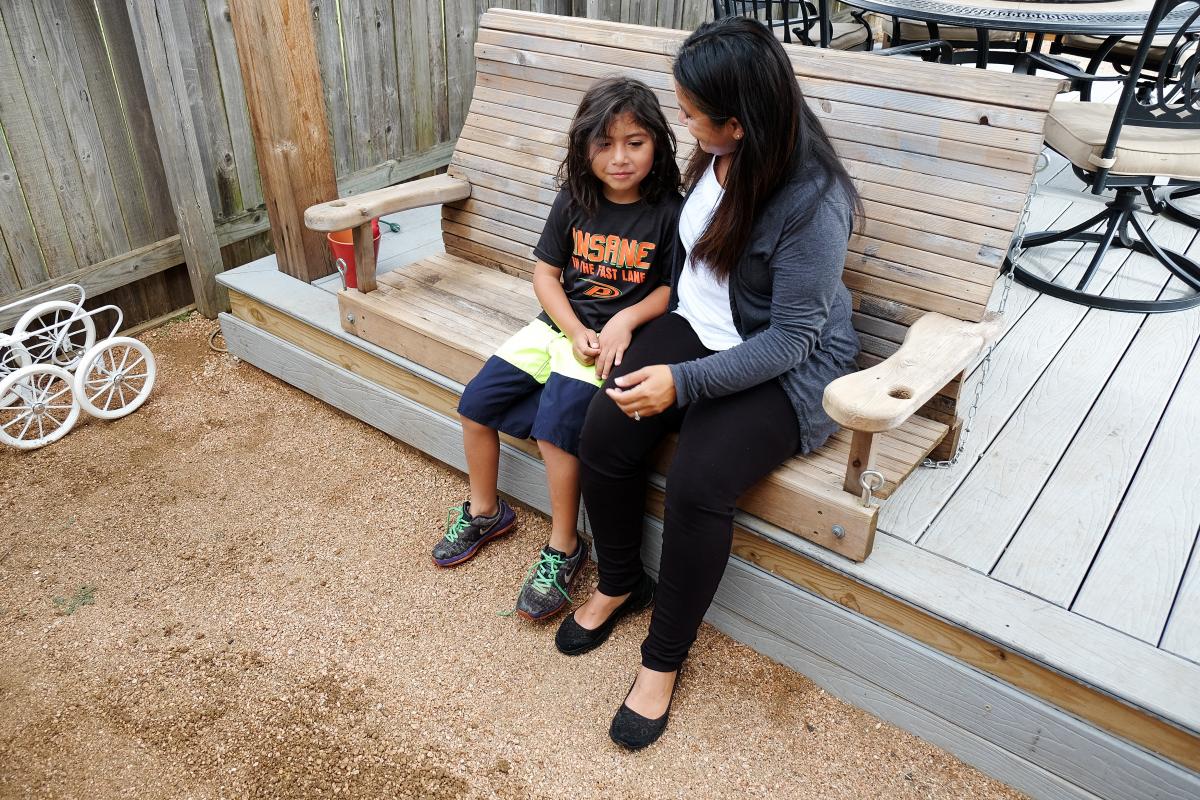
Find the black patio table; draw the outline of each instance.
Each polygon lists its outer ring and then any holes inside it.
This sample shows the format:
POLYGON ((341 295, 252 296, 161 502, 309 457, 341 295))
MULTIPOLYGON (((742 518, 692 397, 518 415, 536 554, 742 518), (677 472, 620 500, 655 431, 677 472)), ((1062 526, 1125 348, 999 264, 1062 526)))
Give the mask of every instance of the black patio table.
MULTIPOLYGON (((1078 34, 1102 37, 1142 34, 1146 26, 1154 0, 1059 0, 1055 2, 1026 2, 1022 0, 842 0, 853 6, 885 15, 923 21, 931 26, 931 39, 937 39, 937 24, 974 28, 977 32, 976 67, 986 67, 989 59, 989 30, 1021 31, 1038 35, 1038 44, 1043 34, 1078 34)), ((1190 11, 1186 7, 1177 9, 1163 21, 1166 29, 1178 29, 1190 11)))

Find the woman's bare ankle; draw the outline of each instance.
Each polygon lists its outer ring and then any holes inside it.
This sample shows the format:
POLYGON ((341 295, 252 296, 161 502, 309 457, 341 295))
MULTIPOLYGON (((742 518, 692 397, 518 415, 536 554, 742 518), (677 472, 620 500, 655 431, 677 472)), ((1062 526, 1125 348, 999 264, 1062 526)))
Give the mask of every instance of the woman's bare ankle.
POLYGON ((597 590, 593 592, 586 602, 574 612, 575 620, 578 624, 587 629, 594 630, 604 623, 615 610, 629 597, 630 593, 613 597, 603 594, 597 590))

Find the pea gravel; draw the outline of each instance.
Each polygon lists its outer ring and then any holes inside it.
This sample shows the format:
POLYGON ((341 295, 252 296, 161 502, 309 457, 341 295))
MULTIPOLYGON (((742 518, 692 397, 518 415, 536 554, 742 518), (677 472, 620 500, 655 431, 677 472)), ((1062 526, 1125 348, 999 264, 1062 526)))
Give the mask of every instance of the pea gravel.
MULTIPOLYGON (((0 451, 0 798, 317 798, 698 798, 1014 798, 1020 796, 940 750, 827 694, 803 677, 703 626, 663 740, 644 753, 629 755, 607 741, 608 723, 631 681, 649 612, 621 625, 606 646, 578 660, 560 657, 552 647, 554 624, 538 626, 497 614, 511 607, 520 578, 549 532, 546 518, 519 505, 520 530, 454 571, 435 570, 428 555, 448 508, 465 495, 465 477, 235 358, 210 351, 206 340, 216 324, 195 315, 142 335, 159 358, 159 383, 145 408, 116 423, 86 419, 61 442, 32 453, 0 451)), ((595 584, 590 565, 581 586, 595 584)))

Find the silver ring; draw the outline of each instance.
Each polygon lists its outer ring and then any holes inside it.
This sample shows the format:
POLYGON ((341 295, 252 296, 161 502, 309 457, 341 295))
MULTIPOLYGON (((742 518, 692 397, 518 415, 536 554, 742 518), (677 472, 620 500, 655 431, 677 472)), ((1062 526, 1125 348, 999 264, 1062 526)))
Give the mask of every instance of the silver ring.
POLYGON ((633 413, 633 417, 635 421, 640 421, 641 419, 640 414, 636 409, 633 413))

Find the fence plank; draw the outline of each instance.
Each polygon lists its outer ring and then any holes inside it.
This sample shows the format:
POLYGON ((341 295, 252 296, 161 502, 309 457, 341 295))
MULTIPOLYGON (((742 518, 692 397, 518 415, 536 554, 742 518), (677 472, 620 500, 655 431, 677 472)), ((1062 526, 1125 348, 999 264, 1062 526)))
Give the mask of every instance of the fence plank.
POLYGON ((7 135, 21 152, 14 152, 14 159, 19 164, 29 157, 36 165, 39 146, 52 182, 51 197, 56 192, 75 255, 75 261, 68 265, 49 259, 46 266, 52 275, 105 258, 103 243, 96 228, 96 222, 72 146, 66 121, 54 87, 54 77, 31 0, 15 0, 4 6, 4 14, 17 67, 15 79, 18 87, 23 85, 30 100, 27 106, 31 112, 33 127, 16 132, 6 124, 7 135))
POLYGON ((172 204, 144 84, 136 45, 133 35, 127 9, 120 3, 102 2, 95 5, 100 17, 102 32, 117 89, 121 110, 127 125, 129 144, 140 176, 141 188, 150 216, 150 241, 157 241, 168 237, 177 232, 174 215, 165 212, 172 204))
POLYGON ((218 76, 242 200, 240 209, 253 209, 263 204, 263 198, 249 116, 227 0, 206 0, 208 13, 207 17, 215 55, 218 76))
POLYGON ((444 108, 444 96, 438 97, 434 91, 437 75, 441 72, 441 87, 444 94, 445 75, 441 60, 441 48, 434 42, 442 39, 440 3, 431 4, 421 0, 397 0, 395 27, 397 37, 396 50, 399 61, 400 95, 403 153, 407 155, 427 150, 440 141, 435 104, 440 100, 444 108), (436 13, 436 27, 431 26, 431 11, 436 13))
POLYGON ((87 193, 84 199, 91 206, 104 259, 130 250, 130 243, 121 214, 121 208, 106 155, 104 143, 86 81, 77 43, 71 25, 71 16, 64 0, 45 0, 36 7, 43 42, 54 74, 53 90, 49 85, 41 87, 43 101, 47 101, 57 94, 71 144, 87 193))
POLYGON ((126 0, 133 34, 138 46, 139 58, 167 179, 170 189, 184 255, 198 310, 207 317, 213 317, 228 303, 224 293, 216 284, 215 276, 223 268, 212 213, 212 205, 206 190, 202 163, 191 113, 179 101, 188 96, 179 55, 181 45, 170 19, 161 19, 157 14, 155 0, 126 0))
POLYGON ((165 23, 168 18, 181 47, 179 55, 187 100, 196 132, 207 191, 213 206, 214 218, 222 218, 241 212, 243 205, 229 128, 226 117, 206 11, 203 5, 190 0, 158 0, 159 16, 165 23))
POLYGON ((474 0, 444 0, 446 37, 447 43, 447 88, 451 137, 456 137, 466 116, 474 86, 474 55, 473 50, 478 28, 478 17, 474 0))
POLYGON ((392 157, 395 142, 392 133, 399 116, 394 45, 390 10, 384 19, 378 0, 341 0, 342 28, 348 79, 347 92, 352 130, 355 169, 365 168, 392 157))
POLYGON ((355 168, 352 152, 351 130, 346 93, 346 74, 341 42, 341 30, 337 7, 338 0, 311 0, 310 6, 320 70, 332 141, 336 175, 341 176, 351 173, 355 168))
MULTIPOLYGON (((0 280, 15 282, 17 288, 31 285, 45 279, 48 274, 38 246, 37 237, 15 165, 12 160, 3 130, 3 119, 4 91, 0 87, 0 250, 4 251, 0 255, 6 262, 4 273, 11 272, 11 280, 0 275, 0 280)), ((4 82, 4 63, 0 60, 0 85, 4 82)), ((15 289, 0 289, 0 298, 15 289)), ((0 36, 0 59, 3 55, 2 35, 0 36)), ((4 29, 0 22, 0 35, 4 29)))
MULTIPOLYGON (((69 17, 82 74, 103 145, 103 151, 128 238, 126 250, 154 241, 155 237, 135 158, 130 146, 127 124, 123 115, 111 64, 94 4, 88 0, 67 0, 65 19, 69 17)), ((62 13, 63 0, 52 0, 56 13, 62 13)))

